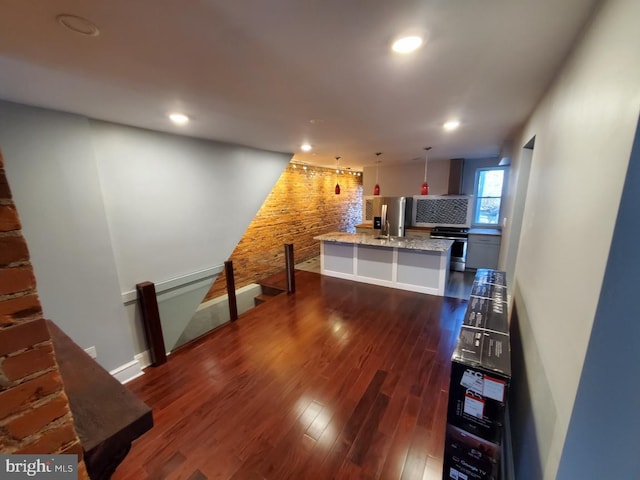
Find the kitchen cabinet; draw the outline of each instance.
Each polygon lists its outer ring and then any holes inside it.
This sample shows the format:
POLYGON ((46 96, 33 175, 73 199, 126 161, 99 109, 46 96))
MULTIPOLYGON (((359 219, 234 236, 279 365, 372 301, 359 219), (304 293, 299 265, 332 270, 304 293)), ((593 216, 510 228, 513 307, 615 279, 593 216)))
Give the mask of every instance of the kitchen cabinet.
POLYGON ((448 282, 452 240, 393 238, 388 240, 366 235, 338 232, 334 232, 313 237, 321 242, 321 274, 328 276, 404 290, 443 296, 448 282))
POLYGON ((497 269, 501 242, 501 236, 494 234, 474 234, 470 232, 468 238, 466 264, 466 269, 476 269, 480 268, 497 269))

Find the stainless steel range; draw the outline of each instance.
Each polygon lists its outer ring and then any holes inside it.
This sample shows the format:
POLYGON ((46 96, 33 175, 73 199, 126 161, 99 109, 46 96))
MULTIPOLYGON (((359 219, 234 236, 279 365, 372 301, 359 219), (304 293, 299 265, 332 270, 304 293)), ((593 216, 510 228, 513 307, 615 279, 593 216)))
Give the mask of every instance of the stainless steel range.
POLYGON ((451 256, 450 269, 456 271, 464 271, 466 264, 466 256, 469 228, 443 227, 434 227, 431 231, 430 237, 433 239, 447 239, 455 241, 452 247, 451 256))

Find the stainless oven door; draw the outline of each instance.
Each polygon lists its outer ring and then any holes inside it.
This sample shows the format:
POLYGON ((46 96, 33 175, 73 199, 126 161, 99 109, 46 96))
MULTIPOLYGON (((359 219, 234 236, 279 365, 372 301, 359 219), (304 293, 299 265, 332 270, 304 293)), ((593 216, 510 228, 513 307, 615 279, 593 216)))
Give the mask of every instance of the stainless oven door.
POLYGON ((459 271, 465 271, 466 263, 467 238, 462 238, 443 235, 435 235, 431 234, 431 239, 444 239, 453 240, 454 244, 452 245, 450 265, 450 270, 459 271))

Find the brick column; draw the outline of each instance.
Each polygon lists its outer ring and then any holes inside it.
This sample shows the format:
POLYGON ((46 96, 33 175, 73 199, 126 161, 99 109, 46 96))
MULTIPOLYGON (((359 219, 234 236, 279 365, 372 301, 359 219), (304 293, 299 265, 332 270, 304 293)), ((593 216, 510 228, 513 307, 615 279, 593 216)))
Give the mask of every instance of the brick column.
POLYGON ((73 419, 55 358, 50 335, 42 315, 42 310, 36 289, 36 282, 30 261, 27 245, 21 231, 21 226, 17 211, 13 203, 9 186, 5 173, 3 158, 0 152, 0 453, 47 454, 70 453, 77 454, 79 459, 79 478, 84 479, 88 478, 82 458, 82 448, 74 427, 73 419))

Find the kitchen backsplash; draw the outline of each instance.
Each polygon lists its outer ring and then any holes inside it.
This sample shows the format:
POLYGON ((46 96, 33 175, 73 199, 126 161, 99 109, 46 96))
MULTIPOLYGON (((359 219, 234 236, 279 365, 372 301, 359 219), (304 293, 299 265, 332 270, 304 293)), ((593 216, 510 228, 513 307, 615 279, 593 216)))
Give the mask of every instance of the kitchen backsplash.
POLYGON ((442 226, 469 227, 471 222, 471 214, 472 196, 453 195, 439 196, 432 195, 430 196, 414 196, 412 220, 412 225, 425 227, 442 226))

